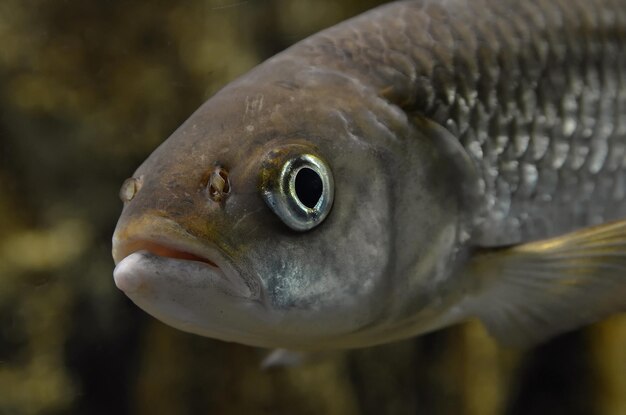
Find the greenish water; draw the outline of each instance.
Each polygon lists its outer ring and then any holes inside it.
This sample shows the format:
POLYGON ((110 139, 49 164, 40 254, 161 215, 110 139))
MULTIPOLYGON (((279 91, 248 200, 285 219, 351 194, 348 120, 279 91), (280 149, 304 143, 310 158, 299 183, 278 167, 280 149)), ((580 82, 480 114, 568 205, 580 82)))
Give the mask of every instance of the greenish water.
POLYGON ((476 324, 457 327, 409 341, 324 357, 302 367, 261 371, 259 366, 262 350, 195 337, 164 326, 134 306, 113 284, 110 240, 121 205, 117 195, 120 184, 158 144, 219 87, 276 52, 311 33, 376 5, 377 1, 286 0, 228 1, 224 0, 83 2, 76 0, 3 0, 0 4, 0 268, 0 414, 569 414, 626 414, 626 319, 622 317, 558 338, 527 353, 501 349, 476 324))

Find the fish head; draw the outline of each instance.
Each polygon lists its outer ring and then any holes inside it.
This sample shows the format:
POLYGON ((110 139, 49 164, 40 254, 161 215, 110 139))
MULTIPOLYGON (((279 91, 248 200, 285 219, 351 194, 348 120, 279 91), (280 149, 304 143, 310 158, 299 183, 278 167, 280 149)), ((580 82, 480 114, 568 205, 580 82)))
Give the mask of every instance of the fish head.
MULTIPOLYGON (((382 134, 380 120, 374 120, 362 101, 335 92, 348 87, 345 80, 332 78, 317 83, 315 74, 308 74, 301 83, 281 84, 279 80, 260 84, 246 80, 227 87, 204 104, 136 170, 120 192, 125 205, 113 237, 113 255, 116 263, 115 282, 140 308, 175 328, 209 337, 263 347, 278 347, 304 350, 358 345, 360 335, 387 318, 396 301, 391 292, 403 288, 392 277, 401 248, 396 250, 399 213, 395 211, 399 192, 391 179, 399 166, 391 164, 386 147, 360 138, 369 134, 382 134)), ((409 234, 420 223, 403 225, 409 234)))

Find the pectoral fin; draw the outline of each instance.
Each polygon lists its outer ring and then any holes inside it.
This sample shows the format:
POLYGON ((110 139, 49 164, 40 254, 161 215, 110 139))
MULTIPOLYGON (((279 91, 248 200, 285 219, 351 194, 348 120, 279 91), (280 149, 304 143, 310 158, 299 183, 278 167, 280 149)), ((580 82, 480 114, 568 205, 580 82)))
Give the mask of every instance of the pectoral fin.
POLYGON ((301 352, 287 350, 285 349, 274 349, 266 355, 263 359, 261 363, 261 368, 266 369, 278 367, 283 367, 300 366, 306 359, 305 354, 301 352))
POLYGON ((315 351, 303 352, 284 349, 274 349, 267 354, 263 359, 261 363, 261 368, 264 369, 296 367, 314 363, 340 356, 339 353, 331 351, 315 351))
POLYGON ((521 346, 535 343, 554 335, 601 319, 611 314, 626 311, 626 221, 619 221, 588 228, 547 240, 529 243, 513 247, 479 252, 472 261, 469 269, 472 283, 466 305, 470 313, 480 318, 494 336, 504 344, 521 346))

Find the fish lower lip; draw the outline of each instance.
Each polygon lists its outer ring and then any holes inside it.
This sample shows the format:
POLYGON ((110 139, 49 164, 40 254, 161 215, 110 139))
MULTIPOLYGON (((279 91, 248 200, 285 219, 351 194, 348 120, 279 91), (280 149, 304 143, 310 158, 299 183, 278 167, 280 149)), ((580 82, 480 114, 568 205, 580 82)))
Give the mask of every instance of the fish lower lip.
POLYGON ((119 262, 114 271, 114 279, 117 287, 131 297, 141 293, 148 294, 154 287, 164 284, 179 283, 196 285, 206 283, 206 287, 217 290, 234 297, 249 298, 253 296, 253 291, 243 278, 234 270, 225 270, 217 266, 211 260, 198 260, 194 258, 184 258, 158 255, 146 250, 140 250, 132 253, 119 262))
POLYGON ((204 276, 208 283, 212 284, 218 289, 230 295, 238 297, 255 298, 258 294, 258 285, 254 279, 246 278, 215 248, 196 247, 196 250, 189 249, 187 245, 183 247, 145 239, 138 239, 114 244, 114 255, 117 265, 114 272, 114 277, 117 287, 129 295, 144 288, 149 289, 151 282, 155 280, 157 274, 165 275, 169 273, 175 279, 183 275, 188 274, 199 280, 204 276))

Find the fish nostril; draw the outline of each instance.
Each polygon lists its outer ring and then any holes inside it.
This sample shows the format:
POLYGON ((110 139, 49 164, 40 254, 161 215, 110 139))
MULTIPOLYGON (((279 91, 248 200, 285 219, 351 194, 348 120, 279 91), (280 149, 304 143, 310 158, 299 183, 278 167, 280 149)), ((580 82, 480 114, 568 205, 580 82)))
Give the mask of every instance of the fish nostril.
POLYGON ((223 201, 227 197, 230 192, 231 188, 228 176, 227 170, 222 167, 217 166, 211 174, 209 178, 208 186, 209 195, 213 201, 219 202, 223 201))
POLYGON ((120 189, 119 194, 120 199, 124 202, 130 202, 135 196, 140 189, 143 182, 143 176, 137 177, 139 178, 132 177, 125 180, 120 189))

